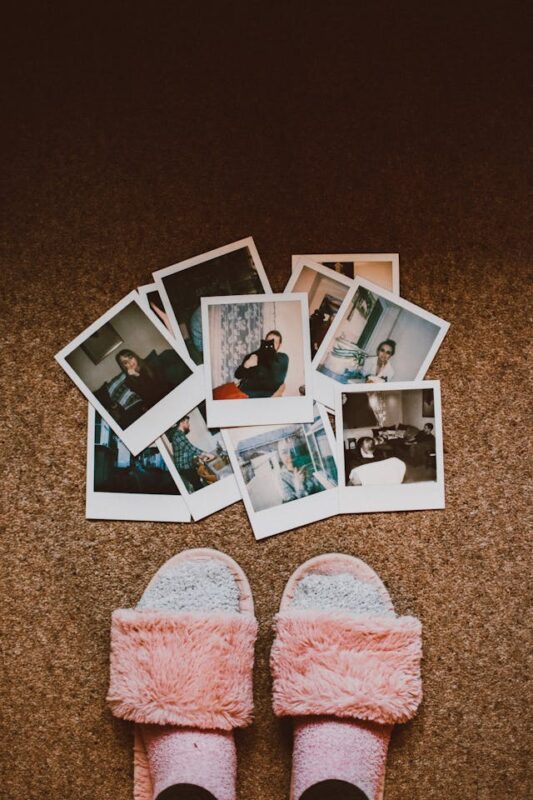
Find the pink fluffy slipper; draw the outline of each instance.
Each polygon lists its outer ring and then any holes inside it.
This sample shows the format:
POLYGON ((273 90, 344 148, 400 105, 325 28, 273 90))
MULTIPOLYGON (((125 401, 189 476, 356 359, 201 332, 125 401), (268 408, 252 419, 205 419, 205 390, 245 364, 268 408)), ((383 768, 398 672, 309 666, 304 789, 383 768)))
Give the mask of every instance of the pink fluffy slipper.
POLYGON ((273 704, 276 715, 294 717, 294 737, 291 800, 329 800, 335 798, 379 800, 383 797, 386 755, 392 727, 413 717, 421 700, 421 623, 415 617, 396 617, 391 599, 382 581, 370 567, 355 557, 339 554, 326 554, 307 561, 289 578, 275 622, 276 635, 271 654, 271 666, 273 677, 273 704))
POLYGON ((136 608, 116 610, 112 615, 109 703, 114 716, 135 722, 134 761, 134 800, 153 800, 171 797, 199 797, 217 800, 236 800, 236 756, 233 729, 251 723, 253 702, 252 685, 253 652, 257 629, 250 586, 244 572, 234 560, 216 550, 196 549, 182 552, 165 563, 152 578, 136 608))

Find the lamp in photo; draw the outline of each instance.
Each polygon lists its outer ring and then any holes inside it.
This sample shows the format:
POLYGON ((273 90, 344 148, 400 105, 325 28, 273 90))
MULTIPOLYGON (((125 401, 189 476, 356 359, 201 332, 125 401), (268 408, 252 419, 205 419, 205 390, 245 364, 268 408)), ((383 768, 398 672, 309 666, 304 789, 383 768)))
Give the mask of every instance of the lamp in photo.
POLYGON ((368 394, 368 403, 374 414, 380 428, 385 427, 387 415, 383 393, 372 392, 368 394))

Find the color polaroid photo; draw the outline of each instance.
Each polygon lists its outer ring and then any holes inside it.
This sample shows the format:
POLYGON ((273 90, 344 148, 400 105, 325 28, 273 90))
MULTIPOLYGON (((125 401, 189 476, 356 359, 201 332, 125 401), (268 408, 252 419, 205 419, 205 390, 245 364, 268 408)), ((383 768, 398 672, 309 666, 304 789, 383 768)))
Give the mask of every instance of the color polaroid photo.
POLYGON ((271 293, 270 285, 252 237, 248 238, 235 242, 156 271, 153 276, 161 295, 165 311, 168 316, 174 335, 184 343, 191 358, 197 366, 204 362, 204 349, 202 333, 201 297, 258 294, 271 293))
POLYGON ((311 359, 315 356, 345 297, 353 283, 351 279, 307 258, 298 259, 285 289, 284 293, 303 292, 308 294, 311 359))
POLYGON ((329 408, 334 409, 336 384, 347 385, 365 383, 389 383, 393 381, 409 381, 422 379, 439 348, 449 327, 449 323, 413 304, 358 277, 346 296, 313 361, 313 386, 315 398, 329 408))
POLYGON ((89 404, 88 423, 87 472, 86 491, 86 518, 91 519, 103 519, 169 522, 190 522, 191 516, 188 509, 158 447, 154 444, 145 449, 137 456, 133 456, 103 418, 89 404))
POLYGON ((166 313, 159 289, 156 283, 150 283, 138 287, 137 290, 139 294, 141 306, 146 310, 153 312, 163 323, 172 337, 174 338, 174 332, 167 313, 166 313))
POLYGON ((310 259, 321 264, 335 272, 351 279, 358 277, 371 282, 386 290, 399 295, 400 287, 399 254, 395 253, 365 254, 355 254, 342 254, 296 255, 292 256, 292 272, 297 268, 299 260, 303 258, 310 259))
POLYGON ((339 509, 341 513, 354 513, 432 509, 445 508, 445 497, 440 385, 439 381, 418 381, 385 385, 336 386, 336 418, 337 462, 339 470, 339 509))
POLYGON ((197 371, 185 348, 174 340, 157 316, 143 308, 138 292, 132 291, 58 353, 55 358, 91 404, 109 425, 133 455, 137 455, 153 442, 191 407, 201 401, 204 395, 203 376, 197 371))
POLYGON ((205 402, 191 410, 166 432, 158 442, 166 464, 181 492, 182 496, 194 519, 199 520, 240 500, 241 497, 220 429, 207 427, 205 402))
POLYGON ((313 421, 313 408, 307 295, 303 293, 248 295, 202 299, 202 322, 204 342, 204 359, 207 418, 210 427, 224 427, 313 421))
POLYGON ((222 432, 255 537, 260 539, 338 514, 338 479, 333 433, 325 410, 315 404, 313 408, 313 422, 227 429, 222 432))

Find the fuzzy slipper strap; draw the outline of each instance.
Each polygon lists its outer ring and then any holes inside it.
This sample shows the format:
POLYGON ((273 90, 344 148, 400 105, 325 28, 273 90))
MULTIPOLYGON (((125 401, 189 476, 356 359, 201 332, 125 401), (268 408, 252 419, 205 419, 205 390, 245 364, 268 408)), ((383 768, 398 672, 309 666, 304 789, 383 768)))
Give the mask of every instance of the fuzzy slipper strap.
POLYGON ((112 614, 110 673, 110 686, 107 699, 115 716, 141 723, 154 723, 160 725, 174 725, 204 729, 230 730, 251 723, 253 705, 252 676, 254 643, 257 633, 257 622, 251 614, 216 612, 205 614, 190 612, 137 611, 132 609, 119 609, 112 614))
POLYGON ((420 621, 413 617, 398 617, 366 615, 356 616, 343 612, 324 612, 292 609, 278 613, 275 622, 276 636, 271 653, 271 665, 273 677, 273 707, 277 716, 327 715, 385 723, 404 722, 414 716, 422 697, 420 666, 422 651, 420 621))

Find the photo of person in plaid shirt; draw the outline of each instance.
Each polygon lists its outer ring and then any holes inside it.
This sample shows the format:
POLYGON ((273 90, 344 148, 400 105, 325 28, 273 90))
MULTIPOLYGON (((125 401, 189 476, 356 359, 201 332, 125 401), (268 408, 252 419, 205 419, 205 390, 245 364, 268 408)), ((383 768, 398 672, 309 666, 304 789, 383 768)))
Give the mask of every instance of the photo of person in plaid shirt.
POLYGON ((194 491, 202 488, 204 484, 198 474, 197 467, 200 462, 206 461, 211 459, 212 455, 205 452, 191 443, 187 437, 190 431, 190 420, 189 416, 184 416, 176 425, 170 437, 172 446, 174 463, 182 478, 189 483, 194 491))

